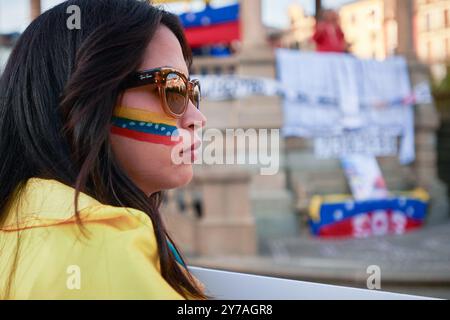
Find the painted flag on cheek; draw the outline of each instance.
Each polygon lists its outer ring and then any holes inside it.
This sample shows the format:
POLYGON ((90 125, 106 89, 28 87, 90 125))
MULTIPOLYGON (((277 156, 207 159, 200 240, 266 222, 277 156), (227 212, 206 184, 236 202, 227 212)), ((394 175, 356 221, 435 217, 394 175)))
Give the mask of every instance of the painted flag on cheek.
POLYGON ((171 146, 177 145, 182 142, 182 138, 179 134, 175 119, 172 119, 158 113, 149 112, 141 109, 122 107, 115 110, 112 121, 111 133, 140 141, 171 146))

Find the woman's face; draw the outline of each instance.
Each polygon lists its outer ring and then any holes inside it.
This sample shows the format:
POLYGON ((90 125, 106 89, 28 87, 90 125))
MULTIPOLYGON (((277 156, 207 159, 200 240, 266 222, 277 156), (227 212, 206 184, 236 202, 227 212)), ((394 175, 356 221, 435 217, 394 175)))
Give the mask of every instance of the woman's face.
MULTIPOLYGON (((192 162, 199 147, 200 140, 196 131, 205 125, 207 119, 190 101, 186 112, 180 119, 171 118, 165 114, 157 89, 151 86, 143 86, 126 90, 117 103, 116 110, 120 109, 125 110, 131 108, 138 113, 148 115, 156 120, 141 125, 155 128, 155 126, 161 130, 163 126, 170 128, 176 127, 179 135, 183 138, 181 143, 177 145, 170 145, 158 142, 158 137, 162 137, 165 132, 161 132, 161 136, 145 141, 141 139, 132 138, 133 134, 127 136, 116 133, 111 133, 111 140, 113 151, 121 166, 137 186, 148 195, 158 191, 179 187, 188 183, 192 178, 193 173, 192 162), (184 160, 180 165, 180 159, 184 160), (173 161, 174 156, 178 159, 173 161)), ((165 26, 161 24, 146 49, 145 56, 139 71, 161 67, 170 67, 182 72, 188 77, 188 69, 184 59, 181 46, 175 35, 165 26)), ((140 119, 136 119, 138 125, 140 119)), ((136 134, 140 134, 137 130, 136 134)))

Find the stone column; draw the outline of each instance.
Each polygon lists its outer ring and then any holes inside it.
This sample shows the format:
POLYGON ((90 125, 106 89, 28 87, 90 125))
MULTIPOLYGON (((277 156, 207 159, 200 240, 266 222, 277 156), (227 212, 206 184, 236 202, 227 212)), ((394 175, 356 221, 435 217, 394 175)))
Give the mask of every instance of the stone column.
MULTIPOLYGON (((262 21, 262 17, 261 0, 244 0, 240 2, 241 36, 241 51, 238 56, 237 73, 244 76, 250 76, 274 78, 276 75, 274 50, 268 45, 266 31, 262 21)), ((257 96, 239 100, 234 114, 240 128, 279 128, 282 124, 280 101, 277 97, 266 97, 257 96)))
POLYGON ((33 20, 38 17, 41 13, 41 1, 39 0, 30 0, 30 10, 31 20, 33 20))
MULTIPOLYGON (((431 199, 430 208, 428 216, 428 222, 432 224, 437 224, 448 219, 449 213, 449 208, 446 187, 438 178, 437 171, 437 156, 436 133, 440 124, 439 116, 433 103, 429 104, 417 104, 415 107, 415 114, 416 160, 413 166, 417 181, 417 185, 424 188, 430 193, 431 199)), ((420 83, 425 82, 430 83, 430 75, 428 66, 423 64, 418 61, 415 49, 414 38, 414 31, 415 1, 396 0, 396 16, 398 23, 398 53, 404 56, 408 59, 409 71, 411 79, 411 83, 413 87, 420 83)))
MULTIPOLYGON (((252 176, 250 198, 256 223, 259 242, 259 252, 266 253, 271 240, 283 236, 292 236, 297 234, 298 226, 294 209, 292 193, 287 189, 286 171, 284 165, 285 148, 283 139, 281 137, 280 146, 280 170, 275 176, 262 176, 259 170, 253 167, 252 176)), ((238 74, 245 76, 276 78, 276 71, 275 50, 268 45, 266 28, 263 26, 261 0, 241 0, 242 50, 238 58, 238 74)), ((282 101, 279 97, 253 96, 238 101, 235 109, 237 122, 240 128, 271 129, 280 129, 283 124, 282 101)))
POLYGON ((261 0, 245 0, 240 2, 241 40, 240 64, 238 73, 249 75, 273 77, 275 76, 273 49, 272 51, 268 44, 267 39, 266 30, 262 22, 262 15, 261 0))
POLYGON ((196 233, 196 253, 202 256, 239 255, 253 255, 257 254, 257 245, 255 223, 251 210, 249 192, 250 176, 248 172, 229 169, 220 170, 215 168, 205 169, 200 172, 196 172, 194 180, 201 191, 203 200, 202 205, 202 216, 197 224, 196 233))
MULTIPOLYGON (((440 124, 439 116, 433 103, 429 104, 417 104, 415 108, 415 133, 416 159, 413 166, 417 181, 417 185, 426 189, 430 194, 431 198, 430 207, 427 219, 429 224, 438 224, 449 219, 449 205, 447 195, 447 190, 445 184, 439 180, 437 172, 437 149, 436 134, 440 124)), ((411 81, 413 86, 424 81, 429 81, 430 78, 428 66, 420 63, 416 60, 409 61, 409 66, 411 81)))
POLYGON ((414 24, 415 8, 415 1, 409 0, 396 0, 396 17, 398 25, 398 54, 405 56, 409 60, 416 60, 417 58, 415 49, 414 38, 414 32, 415 28, 414 24))
POLYGON ((320 0, 315 0, 315 13, 316 21, 318 21, 319 20, 322 8, 322 1, 320 0))
POLYGON ((262 20, 262 15, 261 0, 240 0, 240 14, 241 28, 242 50, 251 49, 265 47, 266 45, 266 32, 263 25, 262 20))

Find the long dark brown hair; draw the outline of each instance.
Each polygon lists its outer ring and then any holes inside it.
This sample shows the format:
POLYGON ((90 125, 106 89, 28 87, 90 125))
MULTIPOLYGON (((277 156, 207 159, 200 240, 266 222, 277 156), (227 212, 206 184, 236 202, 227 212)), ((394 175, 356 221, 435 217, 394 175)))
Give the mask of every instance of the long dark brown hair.
POLYGON ((22 190, 26 181, 32 177, 53 179, 75 188, 75 215, 81 225, 77 204, 80 191, 84 192, 104 204, 134 208, 145 212, 153 223, 159 254, 162 277, 179 293, 186 298, 207 298, 188 273, 184 273, 177 265, 175 257, 168 246, 167 239, 173 242, 166 230, 158 210, 162 197, 161 192, 148 196, 136 186, 119 166, 112 152, 109 139, 110 121, 116 103, 121 93, 120 88, 122 81, 140 66, 147 46, 159 26, 163 24, 173 32, 180 42, 186 63, 190 68, 192 61, 192 55, 177 16, 156 7, 146 1, 130 0, 69 0, 50 9, 35 19, 21 35, 10 56, 0 80, 0 221, 6 213, 14 192, 22 190), (80 10, 80 29, 69 29, 67 23, 69 16, 67 8, 75 4, 80 10))

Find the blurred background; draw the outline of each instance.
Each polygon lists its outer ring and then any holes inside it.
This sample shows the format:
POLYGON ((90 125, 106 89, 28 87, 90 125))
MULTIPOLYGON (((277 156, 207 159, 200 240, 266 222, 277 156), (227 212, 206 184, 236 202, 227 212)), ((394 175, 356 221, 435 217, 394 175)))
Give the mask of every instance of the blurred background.
MULTIPOLYGON (((449 209, 450 149, 450 0, 261 0, 161 1, 152 2, 179 15, 195 56, 191 74, 200 77, 204 90, 202 109, 208 119, 208 127, 224 131, 231 128, 256 129, 280 129, 280 169, 276 175, 260 175, 260 165, 196 165, 194 181, 186 188, 168 191, 162 211, 172 235, 193 265, 363 288, 367 288, 368 266, 380 266, 382 290, 446 298, 450 298, 450 213, 449 209)), ((40 13, 64 1, 54 0, 0 0, 0 73, 21 32, 40 13)), ((253 145, 240 150, 232 146, 234 154, 255 152, 253 145)))

